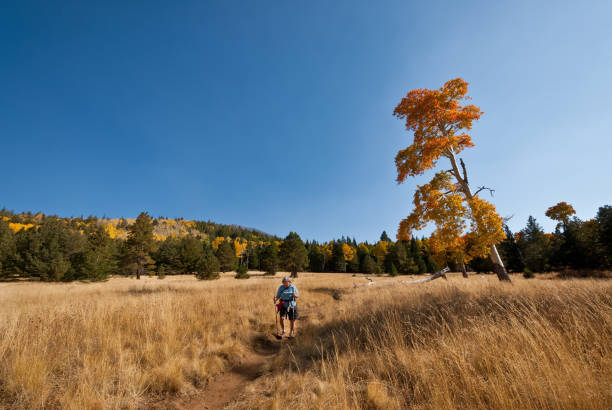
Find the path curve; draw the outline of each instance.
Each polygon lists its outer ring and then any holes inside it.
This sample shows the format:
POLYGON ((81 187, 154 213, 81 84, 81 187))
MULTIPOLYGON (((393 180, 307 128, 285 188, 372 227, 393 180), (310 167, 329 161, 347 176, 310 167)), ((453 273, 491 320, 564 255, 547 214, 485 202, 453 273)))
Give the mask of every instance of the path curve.
POLYGON ((242 359, 240 364, 217 376, 198 394, 185 402, 177 402, 173 403, 176 410, 215 410, 222 409, 235 399, 241 393, 248 383, 260 377, 266 369, 266 363, 274 357, 280 350, 282 342, 278 342, 267 336, 261 335, 255 338, 253 349, 242 359))

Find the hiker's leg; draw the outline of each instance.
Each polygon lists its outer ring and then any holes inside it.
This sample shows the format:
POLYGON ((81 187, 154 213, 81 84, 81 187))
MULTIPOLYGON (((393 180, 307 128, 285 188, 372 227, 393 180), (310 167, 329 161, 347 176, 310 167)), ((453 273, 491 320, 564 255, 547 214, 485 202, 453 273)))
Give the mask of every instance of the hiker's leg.
POLYGON ((290 320, 290 335, 292 336, 294 335, 295 321, 296 320, 290 320))
POLYGON ((283 315, 282 317, 281 315, 280 320, 281 330, 283 334, 285 332, 284 321, 283 315))

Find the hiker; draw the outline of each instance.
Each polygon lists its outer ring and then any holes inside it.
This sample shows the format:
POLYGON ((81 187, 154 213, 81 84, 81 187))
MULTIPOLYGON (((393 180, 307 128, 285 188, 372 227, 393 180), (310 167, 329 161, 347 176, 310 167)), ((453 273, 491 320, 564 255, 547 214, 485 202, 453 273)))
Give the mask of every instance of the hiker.
POLYGON ((284 319, 288 318, 290 322, 290 329, 289 338, 293 338, 295 335, 295 320, 297 319, 298 315, 296 300, 299 296, 299 293, 296 287, 291 283, 291 279, 288 277, 283 277, 282 284, 278 289, 274 298, 277 307, 277 311, 280 312, 281 333, 277 335, 280 339, 285 333, 284 319))

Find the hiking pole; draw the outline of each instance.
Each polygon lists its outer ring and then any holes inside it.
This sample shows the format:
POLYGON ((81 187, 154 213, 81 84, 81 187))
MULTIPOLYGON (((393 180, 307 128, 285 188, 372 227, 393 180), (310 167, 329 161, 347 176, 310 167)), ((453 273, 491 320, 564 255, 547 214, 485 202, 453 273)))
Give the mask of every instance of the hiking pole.
POLYGON ((281 340, 282 338, 283 337, 279 335, 278 320, 278 316, 279 314, 278 309, 276 303, 274 303, 275 313, 275 325, 276 331, 275 335, 276 339, 281 340))

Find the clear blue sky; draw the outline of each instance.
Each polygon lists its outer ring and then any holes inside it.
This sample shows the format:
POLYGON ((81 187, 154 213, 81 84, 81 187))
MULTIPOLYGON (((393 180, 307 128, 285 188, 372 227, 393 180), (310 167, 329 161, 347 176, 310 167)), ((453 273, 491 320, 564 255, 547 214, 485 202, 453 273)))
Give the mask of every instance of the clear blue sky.
POLYGON ((252 226, 282 236, 292 229, 307 239, 326 240, 346 234, 374 242, 384 228, 394 237, 398 222, 410 212, 413 190, 423 178, 396 185, 393 157, 411 138, 391 111, 410 88, 437 88, 450 78, 462 77, 471 83, 470 95, 486 113, 472 132, 477 146, 464 154, 472 184, 495 187, 494 202, 503 216, 515 215, 510 225, 518 231, 531 213, 549 230, 554 225, 543 216, 547 207, 563 200, 574 205, 580 218, 592 218, 600 205, 612 204, 612 4, 608 1, 481 1, 363 1, 217 1, 112 1, 96 2, 2 1, 0 16, 0 205, 17 211, 40 211, 62 215, 134 216, 145 209, 155 216, 181 217, 252 226))

